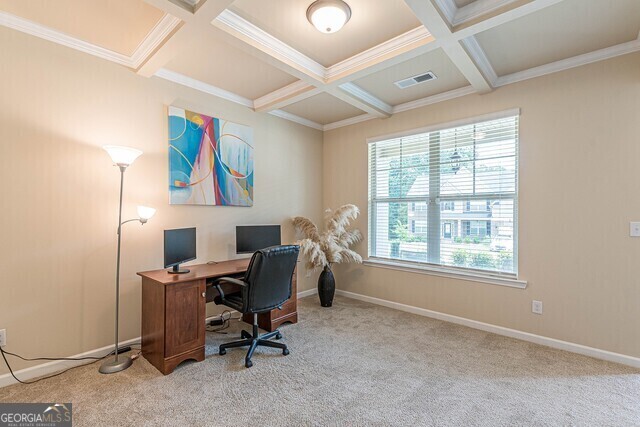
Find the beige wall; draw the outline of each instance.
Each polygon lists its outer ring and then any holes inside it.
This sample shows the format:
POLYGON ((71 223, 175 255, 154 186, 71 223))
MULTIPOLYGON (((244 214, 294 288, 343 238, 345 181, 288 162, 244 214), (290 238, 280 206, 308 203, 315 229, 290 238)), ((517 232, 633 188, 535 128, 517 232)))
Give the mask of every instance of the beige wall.
MULTIPOLYGON (((288 218, 300 214, 319 220, 322 212, 319 191, 321 184, 322 133, 269 115, 254 113, 244 107, 155 78, 147 79, 112 63, 14 31, 0 28, 0 179, 2 186, 0 265, 0 328, 7 328, 8 350, 27 356, 69 356, 113 343, 114 289, 119 173, 100 146, 107 144, 131 145, 145 151, 125 174, 124 218, 134 217, 137 203, 157 207, 157 214, 147 225, 127 224, 123 232, 121 335, 123 340, 140 336, 140 281, 134 272, 162 267, 162 231, 167 228, 197 226, 199 262, 235 258, 234 231, 235 224, 283 223, 283 241, 295 239, 288 218), (255 137, 255 205, 251 208, 230 207, 172 206, 168 205, 167 126, 165 106, 172 104, 253 126, 255 137)), ((313 288, 317 275, 307 278, 304 270, 299 273, 300 290, 313 288)), ((29 366, 14 360, 15 369, 29 366)), ((0 373, 7 372, 2 363, 0 373)))
MULTIPOLYGON (((356 203, 364 213, 356 224, 364 231, 367 227, 367 138, 514 108, 521 107, 520 130, 519 263, 520 277, 530 282, 525 290, 363 266, 339 267, 336 272, 338 287, 345 290, 633 356, 640 357, 640 238, 629 238, 629 221, 640 220, 640 73, 640 54, 633 54, 504 87, 483 96, 473 95, 399 114, 388 119, 369 121, 325 133, 323 171, 324 205, 333 207, 346 203, 356 203), (544 302, 544 315, 530 313, 533 298, 544 302)), ((359 251, 366 256, 365 241, 359 251)))

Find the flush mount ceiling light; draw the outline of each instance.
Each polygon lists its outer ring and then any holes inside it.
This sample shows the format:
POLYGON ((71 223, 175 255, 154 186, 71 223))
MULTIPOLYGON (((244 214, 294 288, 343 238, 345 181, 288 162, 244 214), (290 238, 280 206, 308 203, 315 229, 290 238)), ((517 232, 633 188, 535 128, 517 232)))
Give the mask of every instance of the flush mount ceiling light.
POLYGON ((347 3, 341 0, 317 0, 311 4, 307 10, 307 18, 311 24, 315 26, 321 33, 334 33, 340 30, 349 20, 351 16, 351 10, 347 3))

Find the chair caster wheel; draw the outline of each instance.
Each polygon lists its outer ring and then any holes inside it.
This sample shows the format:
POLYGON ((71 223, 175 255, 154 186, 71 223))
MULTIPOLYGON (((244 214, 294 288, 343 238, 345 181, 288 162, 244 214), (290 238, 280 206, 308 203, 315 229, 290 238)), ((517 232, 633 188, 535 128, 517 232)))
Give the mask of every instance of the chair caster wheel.
POLYGON ((282 335, 281 333, 277 333, 275 336, 275 339, 278 340, 282 339, 282 335))
POLYGON ((250 361, 246 361, 245 363, 245 367, 248 368, 252 367, 253 365, 252 361, 248 360, 250 361))
POLYGON ((224 355, 226 354, 226 350, 224 349, 220 349, 219 351, 219 355, 224 355))
POLYGON ((289 350, 287 349, 283 349, 282 354, 285 355, 285 356, 290 354, 289 350))

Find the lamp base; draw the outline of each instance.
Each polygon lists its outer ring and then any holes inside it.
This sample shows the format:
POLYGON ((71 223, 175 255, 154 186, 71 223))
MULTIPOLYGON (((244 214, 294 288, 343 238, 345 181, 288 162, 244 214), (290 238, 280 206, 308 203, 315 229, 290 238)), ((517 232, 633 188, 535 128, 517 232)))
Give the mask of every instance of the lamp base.
POLYGON ((99 372, 103 374, 110 374, 119 372, 128 369, 132 364, 134 360, 129 357, 122 357, 117 360, 106 361, 99 367, 99 372))

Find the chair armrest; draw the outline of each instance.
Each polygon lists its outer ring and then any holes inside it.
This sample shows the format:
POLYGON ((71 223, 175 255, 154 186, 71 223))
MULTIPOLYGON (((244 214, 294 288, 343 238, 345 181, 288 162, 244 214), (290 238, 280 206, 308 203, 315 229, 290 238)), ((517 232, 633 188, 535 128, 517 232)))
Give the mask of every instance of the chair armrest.
POLYGON ((243 281, 239 279, 228 277, 222 277, 216 279, 212 282, 211 282, 210 286, 218 286, 221 284, 226 282, 234 284, 245 287, 248 285, 243 281))
POLYGON ((215 287, 217 290, 221 298, 224 299, 225 297, 224 293, 220 285, 224 283, 230 283, 245 287, 248 285, 246 283, 238 279, 227 277, 222 277, 215 280, 206 286, 208 287, 215 287))

